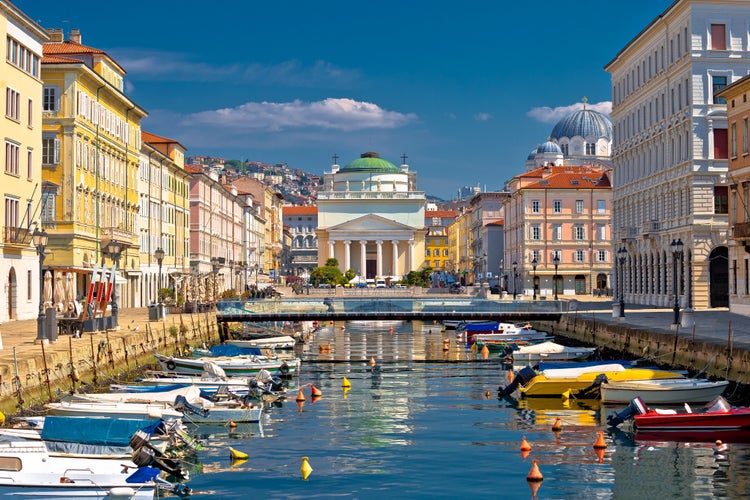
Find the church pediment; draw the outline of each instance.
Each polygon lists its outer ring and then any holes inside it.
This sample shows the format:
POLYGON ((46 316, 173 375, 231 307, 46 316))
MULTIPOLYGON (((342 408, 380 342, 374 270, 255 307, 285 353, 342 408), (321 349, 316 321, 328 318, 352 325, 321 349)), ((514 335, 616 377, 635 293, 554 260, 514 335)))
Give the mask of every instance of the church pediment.
POLYGON ((390 231, 414 231, 414 228, 390 219, 374 214, 368 214, 328 228, 328 232, 340 232, 338 231, 352 232, 367 231, 367 232, 390 231))

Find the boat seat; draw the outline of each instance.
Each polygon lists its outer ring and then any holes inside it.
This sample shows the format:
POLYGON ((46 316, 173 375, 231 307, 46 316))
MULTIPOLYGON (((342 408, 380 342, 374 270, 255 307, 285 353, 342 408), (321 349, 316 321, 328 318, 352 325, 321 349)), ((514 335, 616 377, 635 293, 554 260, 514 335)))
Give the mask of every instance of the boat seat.
POLYGON ((653 411, 660 415, 672 415, 677 413, 676 410, 670 409, 656 409, 653 411))
POLYGON ((684 406, 686 413, 692 413, 692 410, 688 403, 684 403, 684 406))

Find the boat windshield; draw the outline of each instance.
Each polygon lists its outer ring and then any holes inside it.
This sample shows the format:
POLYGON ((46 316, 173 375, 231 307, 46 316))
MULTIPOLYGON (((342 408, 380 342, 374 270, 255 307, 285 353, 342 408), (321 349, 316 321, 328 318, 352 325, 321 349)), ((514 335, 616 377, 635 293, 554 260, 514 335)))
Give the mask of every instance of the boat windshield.
POLYGON ((722 396, 718 396, 713 400, 705 406, 707 413, 728 413, 732 407, 729 404, 722 396))

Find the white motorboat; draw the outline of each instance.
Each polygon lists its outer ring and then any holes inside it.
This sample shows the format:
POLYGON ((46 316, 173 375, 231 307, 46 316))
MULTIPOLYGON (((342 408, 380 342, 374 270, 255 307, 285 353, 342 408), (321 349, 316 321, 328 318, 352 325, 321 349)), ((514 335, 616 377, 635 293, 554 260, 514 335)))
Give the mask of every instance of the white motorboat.
POLYGON ((62 401, 45 404, 50 415, 71 416, 104 417, 138 419, 148 419, 152 420, 163 419, 168 421, 181 419, 184 414, 173 409, 168 403, 136 403, 92 401, 62 401))
POLYGON ((225 344, 233 345, 237 347, 244 348, 269 349, 292 349, 296 344, 296 339, 287 335, 282 335, 280 336, 275 336, 259 337, 245 340, 233 339, 227 340, 225 344))
POLYGON ((601 398, 604 403, 628 403, 638 396, 647 404, 667 404, 704 403, 710 401, 721 395, 729 384, 729 381, 710 381, 706 379, 688 379, 636 380, 606 381, 600 385, 601 398))
POLYGON ((139 467, 130 461, 89 458, 73 458, 50 455, 42 441, 0 441, 0 496, 14 496, 33 499, 53 498, 128 499, 154 499, 158 482, 171 489, 172 485, 158 478, 159 470, 151 467, 139 467))
POLYGON ((578 361, 586 359, 596 351, 596 348, 566 346, 550 341, 546 341, 541 343, 522 346, 514 348, 509 347, 508 356, 513 358, 514 363, 533 363, 541 361, 578 361))
POLYGON ((207 359, 212 363, 220 367, 227 376, 255 376, 262 370, 266 370, 273 375, 290 376, 297 372, 301 363, 299 358, 285 360, 275 359, 269 359, 251 355, 227 356, 219 356, 200 359, 180 358, 153 353, 162 368, 165 372, 192 375, 204 373, 204 366, 207 359))

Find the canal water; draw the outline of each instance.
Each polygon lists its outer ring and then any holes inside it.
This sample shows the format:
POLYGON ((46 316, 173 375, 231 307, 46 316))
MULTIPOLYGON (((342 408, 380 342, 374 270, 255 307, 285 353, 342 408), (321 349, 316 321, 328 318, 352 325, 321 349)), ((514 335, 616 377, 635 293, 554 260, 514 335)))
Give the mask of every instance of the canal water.
POLYGON ((605 424, 607 414, 620 408, 601 407, 596 401, 574 402, 497 399, 496 389, 507 382, 507 371, 498 358, 484 359, 437 325, 414 323, 344 323, 322 329, 301 354, 304 361, 298 383, 307 399, 300 407, 295 401, 298 392, 290 393, 287 401, 268 410, 259 424, 241 424, 232 430, 227 426, 199 427, 196 432, 206 444, 195 456, 190 486, 196 491, 192 497, 289 499, 304 498, 380 499, 385 498, 534 498, 527 478, 535 459, 544 477, 535 498, 587 499, 746 498, 750 495, 750 445, 732 444, 717 454, 714 443, 689 443, 634 440, 628 433, 610 431, 605 424), (605 431, 606 450, 598 456, 593 447, 599 430, 605 431), (231 462, 229 446, 249 454, 248 461, 231 462), (306 481, 301 474, 302 457, 308 457, 312 471, 306 481), (527 457, 519 449, 524 436, 532 448, 527 457), (313 401, 309 384, 314 384, 323 396, 313 401), (563 430, 553 433, 552 425, 559 416, 563 430), (352 385, 348 391, 341 387, 344 376, 352 385))

